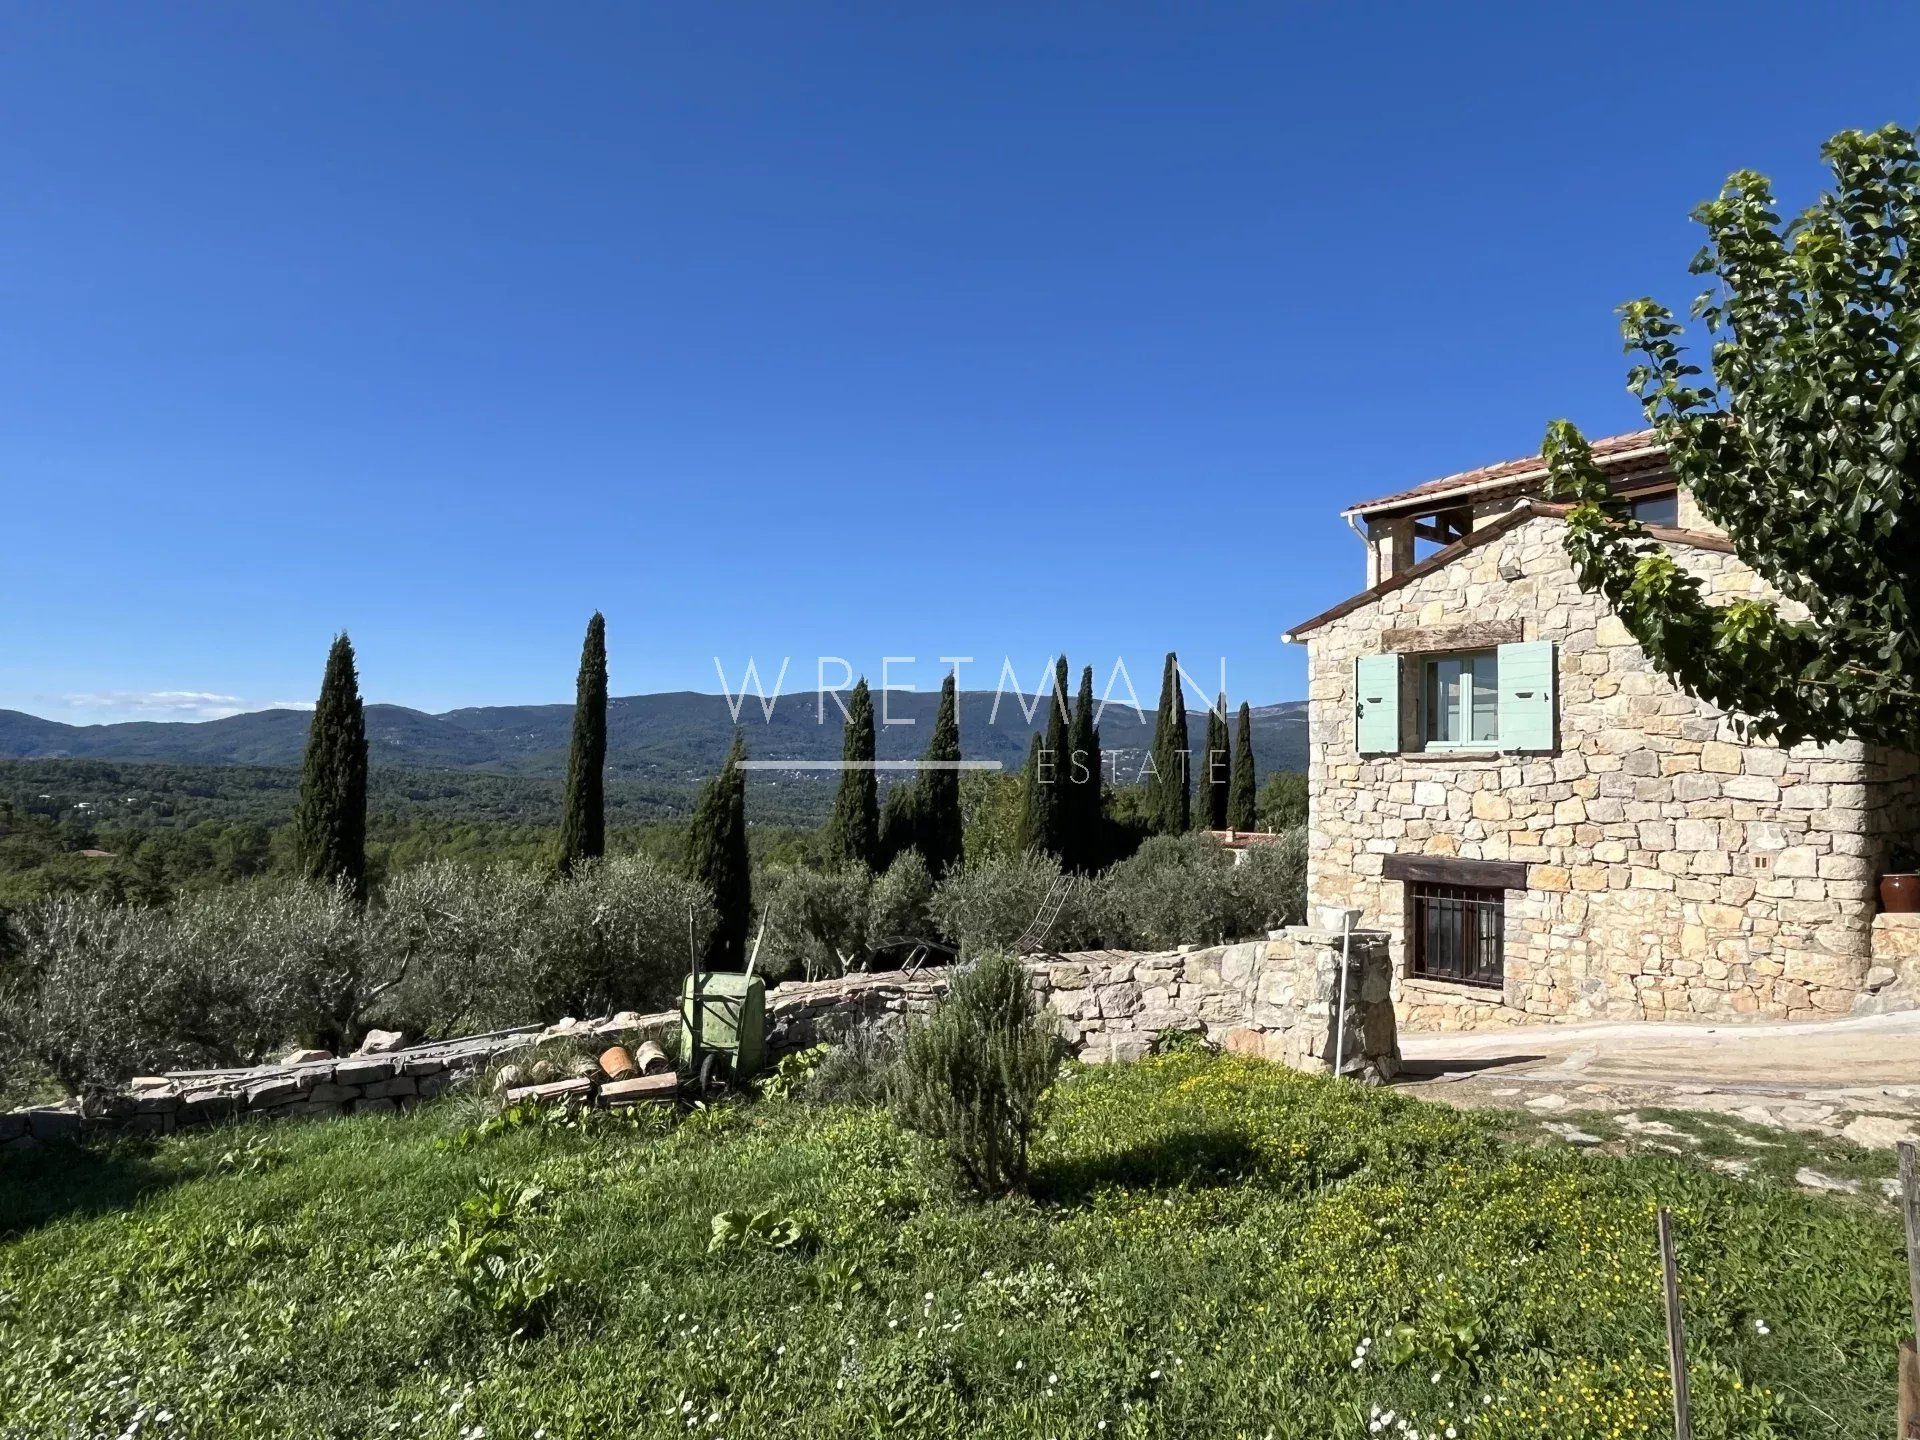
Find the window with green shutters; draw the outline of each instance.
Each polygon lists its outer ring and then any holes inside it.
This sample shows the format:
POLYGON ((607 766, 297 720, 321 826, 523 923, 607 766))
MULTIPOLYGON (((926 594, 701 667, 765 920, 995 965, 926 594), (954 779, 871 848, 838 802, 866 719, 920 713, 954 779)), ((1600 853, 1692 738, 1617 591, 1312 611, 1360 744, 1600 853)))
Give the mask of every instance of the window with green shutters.
POLYGON ((1362 657, 1356 661, 1356 746, 1362 754, 1393 754, 1405 748, 1400 709, 1403 660, 1417 667, 1410 678, 1409 690, 1417 693, 1419 707, 1413 742, 1416 749, 1442 751, 1551 751, 1557 747, 1556 651, 1551 642, 1508 643, 1482 650, 1408 656, 1389 654, 1362 657))

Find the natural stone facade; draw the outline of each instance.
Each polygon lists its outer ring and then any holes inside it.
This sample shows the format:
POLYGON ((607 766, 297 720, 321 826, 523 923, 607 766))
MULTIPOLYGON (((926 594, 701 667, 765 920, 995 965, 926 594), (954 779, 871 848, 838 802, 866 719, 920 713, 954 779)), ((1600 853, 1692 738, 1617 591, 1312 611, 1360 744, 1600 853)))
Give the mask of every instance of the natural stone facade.
MULTIPOLYGON (((1303 626, 1310 656, 1310 903, 1357 908, 1389 937, 1400 1023, 1409 1029, 1468 1028, 1544 1018, 1790 1018, 1844 1015, 1873 996, 1875 885, 1895 833, 1913 831, 1920 802, 1920 773, 1912 758, 1857 744, 1786 748, 1742 741, 1729 719, 1657 673, 1600 596, 1582 591, 1562 546, 1563 522, 1551 507, 1507 500, 1450 552, 1303 626), (1356 738, 1356 661, 1391 648, 1433 652, 1475 635, 1555 645, 1559 728, 1553 749, 1539 753, 1420 751, 1362 755, 1356 738), (1418 979, 1408 973, 1409 886, 1385 873, 1400 856, 1524 862, 1525 887, 1506 890, 1503 989, 1489 990, 1418 979)), ((1762 583, 1721 544, 1666 532, 1669 552, 1717 598, 1763 593, 1762 583)), ((1418 715, 1418 664, 1403 665, 1402 723, 1418 715)))
MULTIPOLYGON (((1207 949, 1147 954, 1105 951, 1038 957, 1027 962, 1036 993, 1055 1012, 1060 1032, 1076 1056, 1095 1062, 1139 1058, 1163 1030, 1195 1031, 1234 1048, 1322 1074, 1332 1070, 1340 978, 1338 938, 1299 928, 1280 939, 1207 949)), ((661 1038, 678 1029, 678 1012, 625 1013, 602 1020, 528 1027, 381 1053, 225 1071, 179 1073, 137 1082, 130 1093, 84 1117, 70 1105, 0 1114, 0 1149, 106 1131, 163 1133, 188 1125, 236 1119, 329 1116, 404 1109, 476 1077, 496 1060, 549 1038, 601 1042, 661 1038)), ((777 986, 767 996, 768 1059, 844 1036, 855 1025, 898 1023, 929 1010, 949 985, 945 970, 886 972, 777 986)), ((1377 937, 1357 936, 1348 965, 1342 1071, 1358 1078, 1386 1079, 1397 1070, 1398 1054, 1384 948, 1377 937)))

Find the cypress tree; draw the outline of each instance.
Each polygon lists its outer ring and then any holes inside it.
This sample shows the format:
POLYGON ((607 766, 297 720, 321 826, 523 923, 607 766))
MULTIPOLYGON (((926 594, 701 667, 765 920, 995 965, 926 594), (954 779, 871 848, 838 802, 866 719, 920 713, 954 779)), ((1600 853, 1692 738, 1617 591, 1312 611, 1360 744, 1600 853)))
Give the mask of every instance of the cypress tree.
POLYGON ((919 806, 917 843, 932 875, 938 879, 961 863, 963 852, 963 823, 959 793, 959 774, 953 766, 961 757, 955 677, 950 673, 944 682, 933 734, 924 758, 931 767, 922 771, 918 780, 919 806))
POLYGON ((1093 675, 1091 666, 1083 668, 1070 734, 1071 753, 1068 770, 1069 822, 1068 864, 1077 871, 1090 872, 1097 868, 1107 849, 1104 836, 1103 769, 1098 730, 1094 718, 1093 675))
POLYGON ((343 883, 355 897, 364 896, 366 869, 365 839, 368 756, 363 705, 358 688, 354 653, 349 637, 342 631, 332 642, 310 729, 294 826, 301 873, 308 879, 324 884, 343 883))
POLYGON ((607 710, 608 688, 604 617, 597 610, 587 624, 576 685, 576 698, 569 753, 557 868, 562 876, 570 875, 581 862, 601 857, 605 851, 604 772, 607 742, 607 710))
POLYGON ((850 695, 843 732, 843 760, 849 767, 843 771, 825 838, 826 857, 833 865, 855 865, 874 871, 879 859, 879 814, 877 776, 872 767, 875 757, 875 722, 869 688, 863 676, 850 695))
POLYGON ((1036 839, 1044 851, 1065 863, 1069 856, 1073 823, 1072 802, 1067 793, 1071 766, 1071 709, 1068 684, 1069 669, 1066 657, 1060 656, 1056 663, 1044 749, 1044 764, 1040 772, 1046 794, 1041 814, 1045 826, 1036 839))
POLYGON ((1256 828, 1256 778, 1252 744, 1252 729, 1250 705, 1244 701, 1238 712, 1236 741, 1227 811, 1227 824, 1231 829, 1249 831, 1256 828))
POLYGON ((688 868, 690 877, 711 896, 719 917, 706 947, 705 969, 738 970, 744 968, 751 911, 751 876, 744 808, 745 773, 741 766, 746 754, 743 737, 737 730, 722 771, 707 781, 699 797, 689 833, 688 868))
POLYGON ((1164 665, 1163 681, 1151 753, 1152 772, 1147 779, 1146 816, 1151 834, 1182 834, 1192 826, 1188 785, 1189 742, 1176 655, 1169 651, 1164 665))
POLYGON ((1035 730, 1031 736, 1029 751, 1021 776, 1022 809, 1017 834, 1018 850, 1025 852, 1043 848, 1048 822, 1045 812, 1047 802, 1046 791, 1040 780, 1041 758, 1045 743, 1043 731, 1035 730))
POLYGON ((920 848, 920 820, 922 793, 918 784, 911 780, 900 780, 889 787, 879 821, 876 869, 882 871, 890 868, 894 860, 908 850, 920 848))
POLYGON ((1226 698, 1223 693, 1207 713, 1206 752, 1201 781, 1202 819, 1207 828, 1221 830, 1227 827, 1232 758, 1226 719, 1226 698))

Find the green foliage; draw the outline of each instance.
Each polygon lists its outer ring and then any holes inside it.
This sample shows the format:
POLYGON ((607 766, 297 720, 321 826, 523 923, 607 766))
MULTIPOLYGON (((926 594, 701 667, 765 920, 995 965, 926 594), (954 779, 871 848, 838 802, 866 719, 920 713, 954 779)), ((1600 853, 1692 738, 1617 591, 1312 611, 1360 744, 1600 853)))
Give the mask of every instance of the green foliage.
POLYGON ((1228 826, 1228 803, 1232 782, 1232 753, 1226 721, 1226 697, 1222 693, 1215 706, 1207 710, 1205 747, 1201 755, 1199 805, 1201 827, 1218 830, 1228 826))
POLYGON ((196 894, 167 911, 117 904, 100 897, 62 897, 29 905, 18 914, 19 956, 0 978, 0 1045, 38 1063, 73 1094, 98 1097, 134 1075, 160 1069, 256 1064, 290 1041, 340 1037, 356 1041, 372 1008, 406 970, 408 950, 384 911, 363 908, 342 885, 256 884, 196 894))
POLYGON ((744 738, 737 733, 725 766, 703 788, 688 835, 688 873, 709 898, 717 918, 707 940, 703 964, 704 968, 739 971, 744 967, 752 906, 752 885, 745 810, 744 738))
POLYGON ((1557 497, 1573 501, 1564 543, 1585 587, 1602 592, 1653 663, 1687 689, 1736 716, 1753 736, 1786 744, 1859 738, 1920 751, 1920 382, 1920 313, 1911 290, 1911 251, 1920 238, 1920 164, 1913 131, 1890 125, 1872 134, 1845 130, 1822 147, 1833 185, 1793 221, 1783 224, 1766 177, 1742 170, 1694 214, 1708 238, 1690 269, 1711 279, 1693 308, 1713 341, 1710 378, 1689 359, 1670 311, 1648 298, 1621 307, 1626 349, 1640 358, 1628 376, 1682 483, 1706 515, 1728 533, 1738 557, 1793 608, 1764 597, 1713 604, 1699 581, 1623 509, 1574 425, 1550 424, 1543 449, 1557 497))
POLYGON ((879 857, 882 865, 890 865, 899 855, 918 848, 924 800, 922 789, 917 780, 902 780, 894 783, 886 792, 879 825, 879 857))
POLYGON ((824 834, 823 852, 830 865, 855 865, 871 870, 878 867, 880 857, 877 776, 871 766, 875 759, 875 723, 870 691, 863 676, 850 694, 844 726, 842 759, 851 767, 842 773, 833 809, 824 834))
POLYGON ((788 974, 796 965, 806 980, 840 976, 856 966, 868 953, 870 895, 875 880, 864 867, 845 866, 826 871, 802 867, 775 868, 765 873, 764 912, 768 924, 760 958, 760 972, 771 978, 788 974))
POLYGON ((699 889, 647 858, 627 857, 583 865, 569 882, 555 882, 547 868, 431 866, 407 874, 366 905, 344 891, 295 882, 259 882, 183 896, 168 910, 114 903, 100 896, 60 897, 27 905, 14 919, 18 954, 0 969, 0 1055, 51 1075, 73 1094, 98 1095, 156 1069, 255 1065, 294 1042, 332 1037, 349 1048, 376 1021, 422 1036, 670 1004, 685 966, 690 909, 698 941, 714 923, 699 889))
MULTIPOLYGON (((1246 701, 1239 708, 1226 814, 1226 827, 1242 831, 1253 830, 1257 824, 1256 787, 1256 769, 1252 743, 1251 707, 1246 701)), ((1303 812, 1299 824, 1306 819, 1303 812)))
POLYGON ((1219 1048, 1210 1041, 1203 1032, 1169 1027, 1156 1033, 1151 1045, 1151 1054, 1162 1056, 1202 1055, 1215 1053, 1219 1048))
POLYGON ((1070 793, 1073 771, 1070 730, 1071 714, 1068 685, 1069 666, 1064 655, 1057 660, 1049 702, 1042 763, 1028 776, 1028 805, 1029 845, 1066 863, 1075 844, 1073 798, 1070 793))
POLYGON ((1259 792, 1256 817, 1257 828, 1277 832, 1305 826, 1309 818, 1309 793, 1306 775, 1294 772, 1276 772, 1270 776, 1259 792))
POLYGON ((1029 1146, 1063 1057, 1063 1047, 1046 1012, 1037 1004, 1025 969, 1015 957, 997 954, 984 957, 955 980, 949 993, 928 1019, 909 1029, 893 1079, 889 1101, 898 1122, 942 1145, 971 1187, 982 1195, 1002 1195, 1025 1187, 1028 1177, 1029 1146))
POLYGON ((964 863, 972 865, 991 858, 1004 858, 1020 850, 1021 827, 1024 815, 1024 788, 1021 776, 1003 772, 969 771, 961 776, 964 863))
MULTIPOLYGON (((964 830, 959 797, 959 772, 951 767, 923 770, 916 783, 920 796, 916 828, 916 845, 936 880, 962 862, 964 830)), ((949 674, 943 683, 940 702, 925 759, 934 766, 950 766, 962 759, 954 675, 949 674)))
POLYGON ((1375 1406, 1427 1435, 1477 1440, 1642 1440, 1671 1433, 1653 1210, 1676 1214, 1698 1436, 1849 1440, 1893 1431, 1897 1346, 1910 1327, 1899 1216, 1875 1201, 1809 1195, 1776 1180, 1733 1179, 1684 1156, 1619 1157, 1502 1137, 1502 1120, 1230 1056, 1181 1055, 1132 1065, 1071 1067, 1032 1146, 1033 1203, 978 1204, 956 1184, 944 1156, 873 1109, 789 1104, 723 1107, 671 1130, 518 1128, 463 1154, 436 1148, 466 1122, 459 1105, 274 1129, 283 1156, 265 1173, 214 1173, 231 1131, 188 1131, 141 1146, 8 1152, 0 1175, 0 1435, 30 1437, 171 1432, 206 1440, 308 1440, 315 1436, 600 1435, 1000 1437, 1365 1436, 1375 1406), (544 1190, 552 1203, 515 1223, 523 1247, 554 1256, 587 1305, 562 1300, 538 1336, 507 1340, 426 1259, 483 1175, 544 1190), (818 1217, 818 1248, 796 1252, 707 1251, 717 1211, 818 1217))
POLYGON ((879 1020, 855 1025, 836 1037, 808 1078, 800 1097, 815 1103, 878 1106, 885 1105, 901 1050, 902 1033, 899 1027, 879 1020))
POLYGON ((1212 944, 1265 934, 1246 898, 1231 854, 1209 835, 1152 836, 1133 857, 1114 867, 1105 878, 1101 893, 1113 928, 1130 945, 1145 949, 1169 949, 1181 944, 1212 944))
POLYGON ((904 959, 909 946, 887 946, 888 940, 915 940, 938 938, 930 913, 935 884, 924 860, 915 850, 901 854, 873 884, 868 901, 869 951, 876 966, 904 959))
POLYGON ((582 862, 599 858, 605 853, 605 779, 608 683, 604 617, 597 610, 589 621, 583 643, 577 680, 572 732, 569 747, 557 866, 562 877, 571 874, 582 862))
POLYGON ((364 893, 366 878, 366 807, 368 764, 364 713, 357 682, 353 649, 344 631, 332 643, 311 724, 304 763, 300 798, 294 819, 297 852, 304 878, 325 885, 342 884, 354 897, 364 893))
POLYGON ((711 1218, 708 1249, 711 1253, 726 1250, 805 1250, 817 1241, 817 1230, 810 1218, 804 1215, 779 1215, 772 1206, 754 1211, 730 1210, 717 1213, 711 1218))
POLYGON ((1021 852, 1052 854, 1046 847, 1046 838, 1053 827, 1052 815, 1057 789, 1054 783, 1053 760, 1046 750, 1044 731, 1035 731, 1032 736, 1028 756, 1020 774, 1021 812, 1016 845, 1021 852))
POLYGON ((782 1057, 774 1069, 759 1080, 757 1088, 764 1098, 775 1100, 793 1099, 804 1090, 832 1049, 826 1044, 817 1044, 806 1049, 792 1052, 782 1057))
MULTIPOLYGON (((1035 918, 1062 872, 1057 862, 1046 856, 1025 852, 976 863, 942 881, 935 889, 930 908, 934 926, 969 958, 1012 947, 1035 918)), ((1085 877, 1071 877, 1057 922, 1046 943, 1056 949, 1082 948, 1103 943, 1096 883, 1085 877)))
POLYGON ((1085 874, 1105 864, 1111 852, 1103 810, 1104 767, 1099 731, 1096 725, 1092 667, 1083 667, 1075 703, 1070 734, 1070 752, 1067 767, 1067 811, 1064 859, 1069 868, 1085 874))
MULTIPOLYGON (((1057 920, 1045 943, 1061 951, 1106 946, 1149 950, 1263 937, 1269 930, 1302 921, 1306 904, 1306 847, 1304 830, 1295 828, 1275 842, 1252 847, 1238 866, 1218 842, 1203 834, 1150 838, 1134 856, 1096 877, 1070 877, 1057 920)), ((1012 947, 1040 909, 1062 870, 1049 858, 1030 854, 980 862, 937 886, 931 907, 934 924, 969 956, 1012 947)))
POLYGON ((1186 715, 1176 654, 1167 653, 1148 770, 1145 777, 1146 815, 1151 833, 1161 835, 1183 835, 1191 826, 1189 786, 1190 755, 1186 715))
POLYGON ((523 1222, 547 1209, 547 1197, 539 1187, 485 1179, 449 1218, 444 1235, 431 1258, 467 1310, 510 1339, 530 1338, 543 1330, 563 1289, 549 1257, 522 1249, 518 1232, 523 1222))

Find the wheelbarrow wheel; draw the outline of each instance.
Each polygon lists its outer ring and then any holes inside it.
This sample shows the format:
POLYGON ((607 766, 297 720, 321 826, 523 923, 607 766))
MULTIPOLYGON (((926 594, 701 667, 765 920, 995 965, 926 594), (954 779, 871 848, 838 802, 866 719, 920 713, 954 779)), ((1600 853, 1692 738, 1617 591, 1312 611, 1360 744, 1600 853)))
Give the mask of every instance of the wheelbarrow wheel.
POLYGON ((718 1084, 723 1083, 728 1079, 731 1069, 728 1059, 723 1053, 715 1051, 707 1053, 701 1060, 698 1072, 698 1092, 703 1098, 711 1094, 718 1084))

